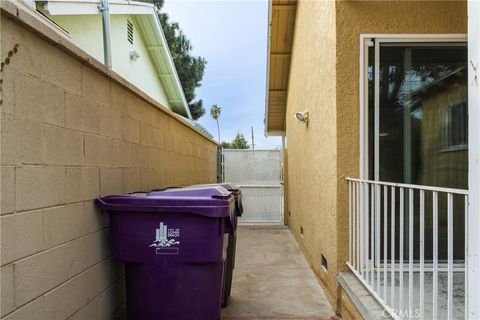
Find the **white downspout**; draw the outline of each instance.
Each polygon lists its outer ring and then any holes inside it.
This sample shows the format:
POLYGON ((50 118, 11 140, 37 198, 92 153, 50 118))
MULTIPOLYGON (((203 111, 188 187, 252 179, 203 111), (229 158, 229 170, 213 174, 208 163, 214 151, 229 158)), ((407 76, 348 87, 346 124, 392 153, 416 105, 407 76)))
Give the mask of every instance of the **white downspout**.
POLYGON ((103 37, 104 59, 104 63, 108 68, 112 67, 111 55, 111 51, 110 28, 110 23, 109 4, 109 0, 100 0, 99 10, 102 15, 103 37))

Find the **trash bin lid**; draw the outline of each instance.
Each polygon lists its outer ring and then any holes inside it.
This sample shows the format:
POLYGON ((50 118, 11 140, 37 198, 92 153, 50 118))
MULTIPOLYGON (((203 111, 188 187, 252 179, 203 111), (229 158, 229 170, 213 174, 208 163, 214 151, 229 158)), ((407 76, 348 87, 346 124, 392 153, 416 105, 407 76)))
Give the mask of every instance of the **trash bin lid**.
POLYGON ((201 187, 216 186, 220 186, 228 190, 229 191, 234 191, 232 192, 239 191, 238 185, 237 187, 236 185, 226 182, 222 183, 218 183, 206 184, 193 185, 190 187, 196 187, 194 188, 201 187))
POLYGON ((229 191, 222 187, 217 186, 215 187, 192 187, 173 189, 169 189, 162 191, 143 192, 120 195, 112 195, 96 199, 96 204, 110 213, 122 211, 137 212, 155 212, 159 213, 164 212, 192 213, 210 217, 226 217, 230 216, 232 208, 234 208, 234 198, 229 191))

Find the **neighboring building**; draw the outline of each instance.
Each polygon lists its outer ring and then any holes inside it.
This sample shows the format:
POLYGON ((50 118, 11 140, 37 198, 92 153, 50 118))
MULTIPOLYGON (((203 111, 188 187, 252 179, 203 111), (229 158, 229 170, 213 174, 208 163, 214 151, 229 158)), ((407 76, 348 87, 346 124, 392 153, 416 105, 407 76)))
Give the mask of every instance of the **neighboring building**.
MULTIPOLYGON (((466 203, 473 207, 472 191, 468 200, 468 186, 476 187, 472 172, 468 184, 469 170, 478 169, 478 141, 468 143, 468 85, 478 90, 478 84, 472 74, 467 80, 467 69, 476 67, 468 60, 467 39, 467 1, 315 1, 273 0, 270 4, 269 54, 266 113, 266 134, 284 136, 286 149, 285 219, 325 290, 331 303, 343 318, 379 319, 387 315, 394 318, 413 317, 440 319, 465 318, 480 319, 474 313, 472 290, 465 297, 465 293, 479 279, 477 266, 467 270, 470 277, 465 277, 467 254, 478 249, 477 241, 470 241, 467 247, 465 239, 476 237, 480 229, 466 224, 466 219, 477 216, 466 211, 466 203), (308 109, 308 121, 301 122, 293 115, 308 109), (469 161, 470 150, 475 150, 469 161)), ((478 116, 471 121, 480 126, 478 116)), ((477 256, 470 253, 470 262, 477 256)))
MULTIPOLYGON (((110 28, 112 60, 112 69, 117 73, 166 107, 183 116, 191 119, 189 108, 180 82, 155 8, 152 4, 141 2, 122 0, 110 1, 110 28)), ((36 8, 63 29, 74 43, 100 62, 104 60, 102 21, 98 2, 85 0, 36 0, 36 8)))

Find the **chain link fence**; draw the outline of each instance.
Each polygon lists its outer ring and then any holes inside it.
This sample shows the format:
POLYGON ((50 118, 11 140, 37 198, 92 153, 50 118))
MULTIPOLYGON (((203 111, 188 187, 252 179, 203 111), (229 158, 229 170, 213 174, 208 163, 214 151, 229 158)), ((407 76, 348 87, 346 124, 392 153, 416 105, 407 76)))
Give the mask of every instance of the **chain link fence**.
POLYGON ((241 189, 242 193, 244 212, 243 216, 239 220, 240 223, 271 224, 278 224, 283 223, 283 199, 282 176, 282 155, 280 150, 249 150, 223 149, 222 155, 223 181, 237 185, 241 189))

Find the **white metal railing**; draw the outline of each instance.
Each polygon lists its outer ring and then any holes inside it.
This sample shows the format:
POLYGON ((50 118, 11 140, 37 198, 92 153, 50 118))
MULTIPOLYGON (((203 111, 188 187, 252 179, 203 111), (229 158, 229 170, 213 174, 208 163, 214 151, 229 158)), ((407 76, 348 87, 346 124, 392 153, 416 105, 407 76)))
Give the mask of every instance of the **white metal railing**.
POLYGON ((465 288, 467 282, 465 270, 465 253, 467 249, 466 234, 468 202, 468 190, 385 182, 347 178, 349 193, 349 257, 348 266, 370 292, 394 319, 466 319, 465 288))

